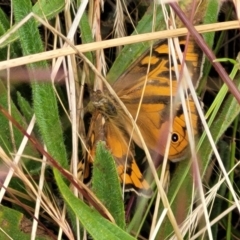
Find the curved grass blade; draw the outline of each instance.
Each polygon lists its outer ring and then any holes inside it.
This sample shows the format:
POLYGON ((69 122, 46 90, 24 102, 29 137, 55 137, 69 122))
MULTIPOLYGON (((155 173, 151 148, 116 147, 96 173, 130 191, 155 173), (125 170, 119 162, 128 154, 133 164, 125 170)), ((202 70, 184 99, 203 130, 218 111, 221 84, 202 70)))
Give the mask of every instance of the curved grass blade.
POLYGON ((88 206, 83 202, 74 196, 67 185, 65 184, 60 175, 56 170, 56 177, 58 180, 58 185, 64 199, 68 205, 76 215, 88 232, 93 238, 94 239, 103 240, 107 240, 111 239, 116 240, 123 240, 121 239, 131 240, 135 239, 124 231, 121 228, 105 219, 96 211, 88 206))

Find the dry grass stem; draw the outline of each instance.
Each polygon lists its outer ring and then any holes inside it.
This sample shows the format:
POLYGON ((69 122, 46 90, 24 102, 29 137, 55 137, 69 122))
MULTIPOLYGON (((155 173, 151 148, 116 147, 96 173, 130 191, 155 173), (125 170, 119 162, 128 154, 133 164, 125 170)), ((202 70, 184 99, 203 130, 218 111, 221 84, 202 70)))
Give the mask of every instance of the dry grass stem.
MULTIPOLYGON (((149 41, 159 39, 164 39, 174 37, 182 36, 187 34, 187 28, 181 28, 174 30, 168 30, 157 32, 151 33, 141 34, 134 36, 126 37, 119 39, 113 39, 100 42, 96 43, 92 43, 74 46, 74 50, 72 47, 67 47, 63 49, 59 49, 31 55, 5 61, 0 62, 0 70, 20 66, 39 61, 66 56, 72 54, 77 54, 77 50, 82 53, 102 49, 129 44, 146 41, 149 41)), ((229 21, 229 22, 209 24, 205 25, 196 26, 196 30, 200 33, 219 31, 239 28, 239 21, 229 21)), ((4 40, 0 39, 0 44, 5 41, 5 37, 4 40)))

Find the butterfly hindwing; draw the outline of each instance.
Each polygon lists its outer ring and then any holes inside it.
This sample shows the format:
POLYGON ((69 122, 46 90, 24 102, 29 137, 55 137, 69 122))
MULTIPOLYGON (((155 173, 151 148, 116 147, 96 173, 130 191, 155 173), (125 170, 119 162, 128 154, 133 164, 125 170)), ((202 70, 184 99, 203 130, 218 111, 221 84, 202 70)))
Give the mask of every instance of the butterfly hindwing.
POLYGON ((92 162, 94 161, 96 145, 100 140, 105 142, 108 149, 109 149, 115 160, 116 166, 120 181, 122 184, 125 191, 135 191, 137 194, 149 197, 151 196, 152 192, 149 185, 144 178, 135 161, 133 153, 132 144, 129 144, 129 140, 126 136, 123 130, 109 118, 105 117, 100 113, 96 111, 93 115, 88 138, 90 142, 88 144, 92 150, 87 153, 87 160, 92 162))

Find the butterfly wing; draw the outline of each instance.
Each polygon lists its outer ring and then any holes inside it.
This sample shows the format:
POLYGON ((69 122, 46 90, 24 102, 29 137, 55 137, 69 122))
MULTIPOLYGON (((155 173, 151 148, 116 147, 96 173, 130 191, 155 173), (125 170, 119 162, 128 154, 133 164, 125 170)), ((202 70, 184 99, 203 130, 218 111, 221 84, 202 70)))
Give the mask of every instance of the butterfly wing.
POLYGON ((147 182, 144 178, 135 161, 131 144, 129 145, 129 140, 124 131, 114 122, 109 118, 103 117, 103 115, 96 110, 93 115, 88 136, 89 151, 87 155, 88 162, 93 162, 95 154, 96 145, 99 140, 105 141, 107 147, 110 151, 114 157, 120 181, 123 185, 124 191, 133 191, 140 195, 143 195, 147 197, 151 197, 152 191, 147 182))
MULTIPOLYGON (((188 153, 189 149, 189 140, 187 130, 186 117, 190 117, 189 118, 190 125, 193 131, 193 135, 195 136, 199 133, 200 129, 200 122, 196 107, 194 102, 191 96, 188 96, 186 100, 185 99, 186 106, 188 110, 188 116, 185 116, 181 103, 176 107, 175 116, 174 115, 172 126, 170 148, 168 154, 168 158, 172 161, 178 161, 186 157, 188 153)), ((162 122, 161 126, 158 132, 159 136, 156 149, 158 153, 162 155, 165 153, 168 134, 170 129, 171 123, 169 118, 162 122)))
MULTIPOLYGON (((173 58, 169 49, 168 41, 164 40, 156 43, 153 47, 151 55, 149 50, 139 59, 122 75, 114 82, 113 87, 116 92, 117 92, 119 97, 122 96, 128 95, 129 93, 133 93, 138 90, 142 90, 147 76, 147 84, 152 81, 151 85, 155 84, 160 87, 165 87, 165 91, 162 91, 163 96, 170 96, 170 94, 175 95, 177 91, 177 85, 178 85, 172 58, 173 58), (171 63, 169 60, 169 55, 171 59, 171 63), (171 72, 171 79, 170 76, 170 70, 171 72)), ((194 86, 196 87, 199 79, 201 75, 201 65, 203 54, 193 39, 189 38, 188 45, 184 36, 179 39, 179 46, 182 52, 183 53, 187 45, 187 49, 185 58, 185 62, 188 68, 194 86)), ((181 62, 177 58, 178 64, 178 68, 181 69, 181 62)), ((177 56, 177 52, 175 52, 176 58, 177 56)), ((160 93, 156 90, 158 95, 160 93)))
MULTIPOLYGON (((144 94, 137 120, 138 125, 148 148, 163 156, 166 148, 166 140, 168 132, 170 128, 169 121, 170 114, 171 96, 174 98, 177 92, 178 86, 177 78, 173 66, 169 65, 169 48, 167 42, 161 44, 157 44, 154 48, 150 57, 149 52, 123 76, 116 81, 113 86, 114 89, 133 117, 135 118, 144 86, 145 86, 144 94), (147 72, 149 63, 150 65, 149 73, 147 72), (170 73, 173 79, 170 82, 170 73), (135 77, 137 72, 138 79, 135 77)), ((177 111, 174 116, 172 130, 172 139, 168 157, 171 160, 179 160, 185 157, 188 147, 188 140, 184 115, 182 110, 181 103, 177 103, 175 107, 177 111)), ((193 81, 197 82, 197 80, 200 76, 200 64, 202 55, 195 43, 191 40, 188 45, 185 61, 193 81)), ((188 113, 193 116, 191 121, 195 134, 198 129, 197 113, 195 105, 191 97, 188 97, 187 103, 188 109, 188 113)), ((186 44, 185 39, 180 38, 180 47, 183 52, 186 44)), ((136 132, 133 136, 134 141, 141 147, 141 143, 136 132)), ((132 126, 130 122, 125 128, 130 135, 132 131, 132 126)), ((182 67, 178 58, 178 69, 182 67)), ((125 122, 129 121, 125 115, 125 122)))

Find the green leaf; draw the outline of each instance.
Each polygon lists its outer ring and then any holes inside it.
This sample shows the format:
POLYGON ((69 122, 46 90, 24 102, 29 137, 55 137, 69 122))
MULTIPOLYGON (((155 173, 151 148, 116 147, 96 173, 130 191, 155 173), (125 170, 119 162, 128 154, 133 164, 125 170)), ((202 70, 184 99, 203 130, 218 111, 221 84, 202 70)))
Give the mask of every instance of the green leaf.
MULTIPOLYGON (((18 148, 23 138, 22 134, 20 133, 18 129, 13 126, 13 136, 14 140, 10 139, 11 133, 10 127, 9 125, 9 121, 6 117, 1 114, 0 115, 0 144, 1 146, 4 150, 5 152, 10 154, 15 151, 15 149, 14 145, 18 148)), ((11 100, 8 104, 11 104, 11 114, 14 119, 22 126, 26 127, 27 125, 17 108, 11 100)), ((6 88, 2 82, 1 80, 0 82, 0 105, 4 107, 6 109, 8 109, 8 105, 7 92, 6 88)), ((24 154, 33 156, 37 156, 35 149, 30 145, 29 145, 24 149, 24 154)))
POLYGON ((93 238, 99 240, 123 240, 121 239, 127 240, 131 240, 135 239, 120 228, 116 225, 110 222, 101 216, 98 212, 91 208, 82 201, 74 196, 67 185, 65 183, 57 170, 54 170, 54 174, 60 190, 64 199, 68 205, 76 215, 84 227, 93 238))
MULTIPOLYGON (((91 28, 89 24, 88 15, 87 17, 86 13, 83 13, 80 23, 81 38, 83 43, 89 43, 93 42, 92 32, 91 28)), ((83 54, 93 63, 93 53, 91 52, 87 52, 83 54)), ((92 71, 90 71, 89 76, 87 78, 88 81, 92 83, 93 83, 94 79, 94 75, 92 71)))
POLYGON ((33 109, 30 105, 28 101, 23 97, 22 97, 20 92, 17 92, 17 101, 21 111, 22 112, 24 116, 28 123, 29 122, 30 122, 34 113, 33 109))
MULTIPOLYGON (((83 43, 89 43, 93 42, 92 33, 91 27, 90 27, 87 15, 85 14, 87 13, 84 13, 81 19, 80 24, 81 35, 82 39, 81 37, 83 43)), ((93 58, 92 53, 88 52, 84 54, 86 55, 86 57, 92 62, 93 62, 93 58)))
MULTIPOLYGON (((40 130, 41 135, 47 148, 50 153, 60 164, 66 168, 68 167, 67 156, 64 144, 62 130, 59 118, 58 108, 56 99, 53 88, 50 83, 39 83, 32 83, 33 99, 34 111, 36 115, 36 119, 40 130)), ((37 24, 34 19, 31 19, 21 27, 18 32, 19 32, 20 41, 24 55, 32 54, 44 51, 43 50, 43 47, 37 24)), ((18 23, 32 10, 31 1, 27 0, 13 0, 14 13, 15 19, 18 23)), ((48 68, 46 61, 42 61, 42 62, 31 64, 27 67, 32 70, 31 72, 34 79, 34 68, 48 68)))
POLYGON ((118 226, 124 229, 125 227, 125 218, 123 201, 120 183, 116 167, 115 161, 110 153, 106 148, 104 142, 98 142, 96 150, 96 155, 94 161, 93 167, 92 188, 94 192, 98 198, 109 211, 114 218, 118 226))
MULTIPOLYGON (((31 229, 31 225, 32 223, 21 213, 15 210, 0 205, 0 230, 1 228, 0 235, 0 239, 3 240, 15 239, 28 240, 30 239, 31 233, 29 230, 31 229)), ((53 239, 49 236, 41 234, 41 237, 37 237, 34 239, 38 240, 43 239, 41 240, 53 239)))
POLYGON ((65 5, 66 4, 64 0, 50 0, 52 1, 46 0, 38 0, 34 6, 32 8, 32 12, 39 16, 39 17, 48 19, 49 20, 56 16, 59 13, 64 9, 65 5))
MULTIPOLYGON (((38 0, 36 4, 32 7, 32 5, 30 11, 28 11, 28 13, 32 12, 36 14, 40 17, 44 19, 50 20, 51 19, 58 14, 63 10, 65 5, 65 1, 63 0, 50 0, 52 1, 46 0, 38 0)), ((0 45, 0 48, 2 48, 15 41, 19 39, 19 35, 18 32, 14 32, 5 42, 0 45)), ((26 10, 21 8, 20 7, 19 11, 23 10, 23 12, 26 10)), ((21 1, 19 1, 19 4, 21 4, 21 1)), ((18 9, 15 9, 15 11, 18 11, 18 9)), ((28 15, 24 15, 24 17, 26 16, 28 15)), ((10 28, 8 32, 11 30, 10 28)), ((22 17, 20 20, 23 19, 22 17)))

